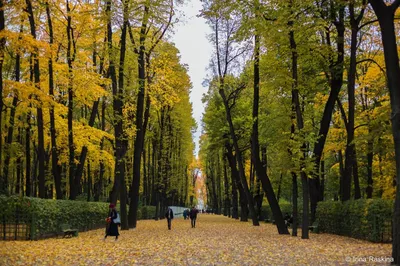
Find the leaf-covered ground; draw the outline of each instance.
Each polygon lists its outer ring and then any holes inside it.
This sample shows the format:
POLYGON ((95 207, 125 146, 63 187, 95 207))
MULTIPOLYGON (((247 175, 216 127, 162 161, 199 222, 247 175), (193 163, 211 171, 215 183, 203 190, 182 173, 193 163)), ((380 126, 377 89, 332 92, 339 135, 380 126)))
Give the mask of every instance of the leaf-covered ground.
POLYGON ((103 238, 104 229, 81 233, 77 237, 66 239, 49 239, 37 241, 9 241, 0 243, 0 265, 340 265, 359 264, 390 265, 377 260, 389 260, 391 256, 391 244, 376 244, 345 237, 325 234, 311 234, 309 240, 303 240, 299 237, 277 235, 275 225, 265 224, 255 228, 249 223, 244 223, 221 216, 203 214, 199 216, 196 228, 192 229, 189 221, 181 218, 173 220, 172 231, 167 230, 167 220, 155 221, 139 221, 136 229, 122 232, 119 240, 114 242, 114 237, 109 237, 104 243, 103 238))

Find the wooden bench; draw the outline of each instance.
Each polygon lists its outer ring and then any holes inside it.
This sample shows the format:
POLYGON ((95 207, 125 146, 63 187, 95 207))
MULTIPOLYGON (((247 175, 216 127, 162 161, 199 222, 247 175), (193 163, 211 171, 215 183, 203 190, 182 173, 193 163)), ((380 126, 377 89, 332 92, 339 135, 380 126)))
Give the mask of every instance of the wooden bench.
POLYGON ((68 237, 77 236, 78 234, 78 229, 72 229, 70 225, 68 224, 62 224, 61 227, 62 232, 64 233, 63 238, 68 237))

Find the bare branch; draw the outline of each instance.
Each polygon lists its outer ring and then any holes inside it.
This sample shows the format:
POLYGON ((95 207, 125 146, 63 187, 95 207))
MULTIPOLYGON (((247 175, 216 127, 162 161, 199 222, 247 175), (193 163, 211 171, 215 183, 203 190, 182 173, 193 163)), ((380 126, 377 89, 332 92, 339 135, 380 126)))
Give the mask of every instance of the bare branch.
POLYGON ((355 127, 354 126, 354 130, 355 130, 360 127, 367 126, 369 125, 367 124, 361 124, 359 125, 355 127))
POLYGON ((377 65, 383 73, 387 73, 386 72, 383 68, 383 67, 379 65, 376 61, 370 58, 366 58, 368 59, 363 59, 355 63, 358 64, 366 62, 371 62, 377 65))
POLYGON ((172 19, 174 15, 173 4, 173 0, 171 0, 170 5, 170 12, 168 21, 163 31, 159 37, 149 50, 150 55, 154 49, 160 41, 164 36, 170 25, 171 25, 172 19))

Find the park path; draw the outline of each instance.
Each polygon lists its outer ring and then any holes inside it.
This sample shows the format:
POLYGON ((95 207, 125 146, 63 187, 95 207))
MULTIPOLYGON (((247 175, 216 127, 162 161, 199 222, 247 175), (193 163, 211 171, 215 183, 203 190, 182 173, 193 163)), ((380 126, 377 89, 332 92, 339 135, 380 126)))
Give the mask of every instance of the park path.
POLYGON ((295 237, 278 235, 274 225, 262 223, 260 227, 221 216, 203 214, 199 215, 196 228, 191 228, 190 221, 181 218, 173 220, 172 231, 167 230, 167 220, 155 221, 150 220, 139 221, 136 229, 122 232, 119 240, 115 242, 113 237, 109 237, 104 243, 102 239, 104 230, 97 230, 80 233, 78 237, 67 239, 49 239, 37 241, 14 241, 0 242, 0 265, 173 265, 347 265, 351 264, 390 265, 376 260, 389 260, 391 252, 391 244, 377 244, 340 236, 325 234, 311 234, 309 240, 303 240, 299 237, 295 237))

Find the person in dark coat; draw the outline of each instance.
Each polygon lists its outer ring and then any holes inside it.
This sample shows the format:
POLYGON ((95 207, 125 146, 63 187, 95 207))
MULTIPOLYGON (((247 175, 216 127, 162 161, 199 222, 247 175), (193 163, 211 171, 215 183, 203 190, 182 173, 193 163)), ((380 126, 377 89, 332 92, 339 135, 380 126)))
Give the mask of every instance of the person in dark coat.
POLYGON ((189 216, 191 220, 191 222, 192 228, 195 228, 196 224, 197 215, 198 211, 195 207, 194 205, 193 207, 190 211, 189 216))
POLYGON ((110 211, 109 215, 107 219, 109 221, 107 226, 106 229, 106 233, 104 239, 104 241, 107 237, 108 236, 115 236, 115 240, 117 240, 119 235, 118 228, 118 224, 113 221, 118 217, 118 215, 114 204, 111 204, 109 205, 110 211))
POLYGON ((165 215, 166 218, 168 223, 168 229, 171 230, 171 222, 173 218, 174 218, 172 209, 170 208, 169 207, 165 215))

